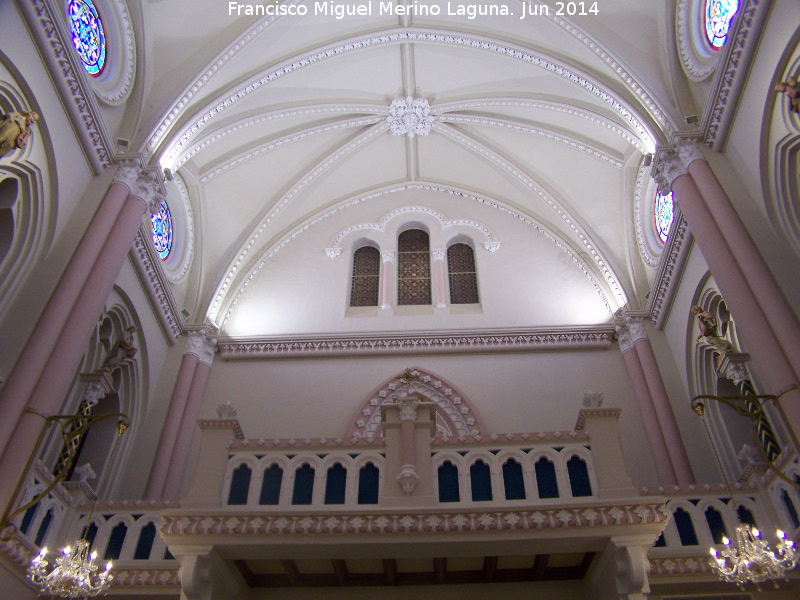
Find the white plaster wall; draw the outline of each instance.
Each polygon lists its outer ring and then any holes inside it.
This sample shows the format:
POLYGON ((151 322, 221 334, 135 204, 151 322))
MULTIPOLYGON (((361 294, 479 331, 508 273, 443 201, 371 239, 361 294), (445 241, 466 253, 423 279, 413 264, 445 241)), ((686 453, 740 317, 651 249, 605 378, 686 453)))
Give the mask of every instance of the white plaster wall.
POLYGON ((590 390, 605 393, 605 407, 621 407, 620 429, 629 470, 636 486, 656 483, 650 451, 643 435, 641 419, 634 402, 629 380, 618 350, 612 348, 607 350, 444 356, 412 356, 302 360, 216 361, 209 380, 201 418, 215 418, 215 406, 229 399, 237 409, 246 436, 250 438, 329 438, 344 437, 360 406, 377 388, 409 367, 419 367, 447 381, 469 401, 483 421, 486 433, 528 432, 570 430, 574 428, 584 393, 590 390))

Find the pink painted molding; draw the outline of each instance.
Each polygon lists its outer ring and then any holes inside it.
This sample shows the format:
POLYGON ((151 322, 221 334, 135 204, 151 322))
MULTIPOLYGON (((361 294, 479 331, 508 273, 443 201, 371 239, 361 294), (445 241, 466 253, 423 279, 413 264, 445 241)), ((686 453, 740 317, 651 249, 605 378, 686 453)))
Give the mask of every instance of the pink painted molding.
POLYGON ((231 429, 233 432, 236 440, 242 440, 245 438, 239 422, 237 419, 210 419, 206 420, 198 420, 197 423, 201 430, 214 429, 231 429))
MULTIPOLYGON (((727 483, 706 483, 704 484, 697 484, 651 487, 643 487, 639 489, 641 495, 678 496, 711 496, 718 497, 721 493, 728 497, 730 494, 727 483)), ((736 491, 757 491, 762 488, 758 484, 750 482, 736 482, 730 486, 736 491)))
POLYGON ((741 5, 725 46, 726 56, 714 79, 711 96, 716 102, 709 104, 703 119, 704 128, 704 141, 710 144, 718 151, 723 151, 733 118, 738 106, 741 91, 749 74, 750 68, 771 4, 770 0, 745 0, 741 5))
POLYGON ((354 514, 330 513, 266 515, 226 512, 222 514, 197 513, 165 515, 161 533, 167 537, 190 537, 212 535, 228 536, 232 538, 270 535, 279 536, 328 536, 332 534, 354 536, 395 535, 464 534, 517 531, 522 532, 603 527, 617 527, 666 523, 670 516, 664 503, 645 502, 637 504, 592 506, 546 509, 529 509, 449 512, 433 510, 425 511, 358 513, 354 514))
POLYGON ((166 335, 170 344, 174 344, 184 331, 183 327, 173 295, 160 263, 156 257, 153 247, 149 240, 144 223, 136 235, 130 254, 134 265, 146 291, 151 304, 162 328, 166 335))
POLYGON ((112 588, 136 588, 141 587, 174 588, 176 592, 181 586, 178 569, 124 569, 114 568, 113 575, 112 588))
POLYGON ((368 438, 345 439, 340 437, 335 439, 329 438, 311 438, 297 439, 293 438, 257 439, 240 439, 232 440, 228 447, 233 450, 246 450, 259 451, 270 450, 297 451, 301 449, 314 450, 324 448, 335 448, 347 451, 356 447, 371 446, 384 446, 384 439, 368 438))
POLYGON ((134 500, 126 499, 121 500, 107 500, 94 503, 83 501, 77 503, 77 508, 91 508, 93 505, 95 509, 102 509, 129 510, 134 512, 138 509, 148 510, 155 510, 178 507, 179 503, 175 501, 165 500, 156 500, 138 499, 134 500))
POLYGON ((685 557, 670 557, 660 558, 648 557, 650 565, 650 571, 649 575, 651 579, 658 577, 674 577, 704 575, 713 575, 710 568, 707 555, 685 557))
POLYGON ((249 359, 262 357, 277 358, 293 358, 331 356, 351 356, 385 354, 431 354, 553 350, 604 349, 610 347, 613 340, 614 330, 612 326, 587 327, 581 328, 538 330, 491 331, 469 334, 442 332, 435 334, 420 333, 415 335, 379 334, 372 336, 354 336, 306 338, 284 338, 241 341, 229 340, 219 342, 219 354, 223 360, 249 359))
POLYGON ((657 329, 662 329, 671 309, 674 296, 680 282, 682 273, 694 239, 679 208, 676 205, 674 221, 666 246, 663 252, 652 288, 647 308, 648 317, 655 325, 657 329))
POLYGON ((575 431, 581 431, 584 429, 587 416, 613 417, 619 419, 621 412, 621 408, 600 408, 598 409, 581 409, 575 426, 575 431))
POLYGON ((445 437, 438 433, 432 441, 433 446, 469 445, 492 446, 498 446, 498 442, 505 444, 509 442, 521 443, 533 445, 540 443, 545 443, 579 441, 587 441, 591 438, 585 431, 556 431, 554 432, 533 432, 480 435, 469 435, 462 437, 445 437))

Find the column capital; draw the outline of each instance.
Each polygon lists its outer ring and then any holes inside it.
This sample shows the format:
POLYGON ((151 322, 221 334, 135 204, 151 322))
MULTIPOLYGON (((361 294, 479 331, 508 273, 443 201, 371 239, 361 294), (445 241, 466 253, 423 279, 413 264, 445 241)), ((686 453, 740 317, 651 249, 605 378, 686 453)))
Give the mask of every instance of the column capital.
POLYGON ((624 355, 629 351, 634 349, 634 341, 631 336, 631 334, 627 326, 616 326, 616 332, 621 354, 624 355))
POLYGON ((134 189, 137 181, 143 172, 140 164, 138 160, 124 160, 119 163, 113 178, 114 183, 121 183, 127 187, 129 191, 134 189))
POLYGON ((143 173, 137 180, 133 188, 130 189, 130 195, 139 198, 147 204, 149 212, 153 214, 159 211, 161 202, 165 199, 166 193, 164 188, 155 172, 143 173))
POLYGON ((216 352, 217 340, 209 335, 204 329, 197 331, 192 331, 188 332, 184 354, 196 354, 199 360, 210 367, 212 365, 215 352, 216 352))
POLYGON ((633 344, 634 343, 642 339, 648 339, 648 336, 645 324, 645 319, 642 317, 628 317, 626 320, 627 327, 633 344))
POLYGON ((381 259, 383 263, 390 263, 394 264, 396 261, 396 252, 392 251, 386 251, 381 253, 381 259))
POLYGON ((671 189, 675 180, 681 176, 689 173, 686 167, 676 154, 669 153, 665 153, 660 155, 656 164, 653 169, 653 177, 658 182, 659 192, 665 192, 671 189))
POLYGON ((689 165, 696 160, 706 160, 696 138, 677 138, 675 141, 675 150, 677 155, 684 167, 688 170, 689 165))
POLYGON ((444 261, 444 260, 446 256, 446 250, 442 249, 436 249, 431 251, 431 256, 434 261, 444 261))
POLYGON ((403 398, 397 398, 395 401, 399 408, 400 417, 400 421, 416 421, 417 415, 417 408, 421 401, 415 397, 405 397, 403 398))

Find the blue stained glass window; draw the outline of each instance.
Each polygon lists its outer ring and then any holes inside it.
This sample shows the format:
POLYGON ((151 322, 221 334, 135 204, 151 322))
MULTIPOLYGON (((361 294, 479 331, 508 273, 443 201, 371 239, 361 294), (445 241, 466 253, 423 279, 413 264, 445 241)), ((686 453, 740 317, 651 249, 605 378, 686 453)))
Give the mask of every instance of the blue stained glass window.
POLYGON ((106 55, 106 42, 102 23, 96 8, 91 0, 68 0, 68 17, 70 24, 73 45, 76 49, 88 73, 93 76, 100 75, 105 65, 106 55))
POLYGON ((166 260, 169 255, 172 248, 173 234, 171 216, 167 203, 162 200, 159 211, 151 215, 152 241, 161 260, 166 260))
POLYGON ((738 0, 706 0, 705 11, 705 29, 707 38, 714 49, 720 49, 725 43, 731 22, 738 9, 738 0))
POLYGON ((655 210, 655 228, 662 243, 666 243, 671 225, 674 217, 673 196, 671 191, 665 195, 656 194, 654 210, 655 210))

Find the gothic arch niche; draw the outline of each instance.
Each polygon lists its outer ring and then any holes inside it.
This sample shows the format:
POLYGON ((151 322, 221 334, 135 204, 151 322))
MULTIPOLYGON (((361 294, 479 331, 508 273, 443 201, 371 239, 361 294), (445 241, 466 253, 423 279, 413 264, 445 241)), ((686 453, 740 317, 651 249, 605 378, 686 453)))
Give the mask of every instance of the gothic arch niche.
MULTIPOLYGON (((754 435, 753 421, 736 413, 733 409, 719 402, 710 400, 705 402, 706 411, 704 419, 713 445, 718 455, 727 481, 738 481, 745 475, 749 463, 746 445, 755 450, 759 443, 754 435)), ((710 345, 696 341, 699 332, 696 318, 688 313, 687 345, 689 362, 689 371, 692 375, 690 389, 692 397, 706 394, 726 397, 739 397, 741 393, 736 383, 718 368, 719 352, 710 345)), ((719 336, 731 343, 734 353, 742 352, 733 318, 729 312, 713 278, 709 275, 700 285, 694 303, 716 319, 719 336)), ((771 424, 778 422, 770 412, 770 406, 763 405, 771 424)), ((756 385, 751 372, 748 378, 756 385)))
POLYGON ((72 416, 84 411, 86 403, 93 404, 91 415, 122 413, 129 418, 130 425, 123 435, 117 435, 118 419, 113 417, 96 421, 77 445, 74 460, 65 466, 62 457, 64 446, 61 435, 52 428, 42 456, 42 461, 56 471, 66 468, 67 479, 77 481, 81 476, 78 470, 89 464, 96 476, 87 482, 103 500, 114 496, 122 478, 122 466, 126 464, 132 441, 146 413, 144 374, 147 368, 147 352, 141 328, 122 291, 116 288, 110 296, 105 310, 98 321, 59 414, 72 416), (117 361, 108 361, 118 340, 134 325, 137 330, 131 335, 136 354, 117 361), (92 386, 98 386, 101 391, 92 391, 92 386))
MULTIPOLYGON (((40 118, 33 126, 33 132, 24 149, 18 149, 0 159, 0 318, 6 312, 36 257, 47 248, 53 236, 58 205, 57 195, 50 192, 50 169, 52 152, 48 142, 47 124, 40 118)), ((0 52, 0 113, 32 111, 42 114, 36 102, 6 67, 8 63, 0 52)))
POLYGON ((397 397, 413 394, 420 395, 436 405, 436 434, 448 437, 460 437, 480 434, 483 430, 482 421, 470 402, 463 397, 456 388, 446 381, 423 369, 414 367, 409 370, 419 376, 407 385, 401 378, 402 372, 389 379, 371 394, 360 406, 346 436, 353 439, 367 438, 375 439, 382 437, 381 414, 380 405, 393 403, 397 397))

